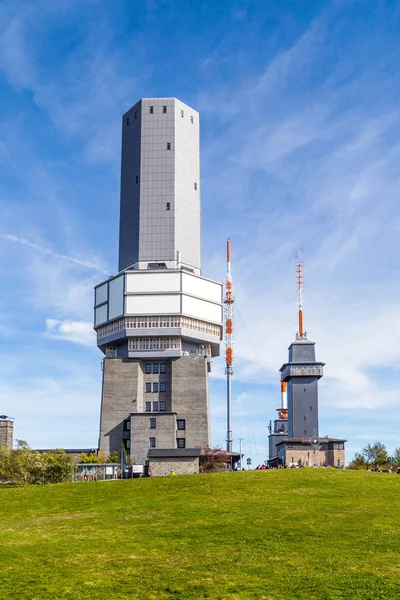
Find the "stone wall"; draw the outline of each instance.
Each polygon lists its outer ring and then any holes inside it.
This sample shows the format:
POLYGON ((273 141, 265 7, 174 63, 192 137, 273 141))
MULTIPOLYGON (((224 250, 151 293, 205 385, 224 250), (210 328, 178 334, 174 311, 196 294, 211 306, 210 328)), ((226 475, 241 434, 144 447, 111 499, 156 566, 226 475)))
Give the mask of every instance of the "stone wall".
POLYGON ((12 449, 13 445, 13 428, 14 424, 12 420, 0 420, 0 446, 5 446, 12 449))
POLYGON ((342 467, 345 463, 345 450, 335 450, 322 447, 315 452, 315 458, 314 455, 314 451, 312 447, 306 447, 302 448, 286 448, 286 464, 289 465, 292 463, 313 467, 315 461, 320 466, 326 464, 332 467, 337 467, 339 460, 342 467))
POLYGON ((186 439, 186 448, 210 447, 210 428, 207 362, 203 356, 184 356, 176 360, 172 360, 171 365, 172 409, 176 414, 176 418, 185 420, 186 427, 185 431, 177 431, 177 437, 186 439))
POLYGON ((157 413, 133 414, 131 420, 131 457, 134 464, 144 464, 147 459, 147 453, 150 447, 150 437, 154 437, 156 442, 154 447, 160 449, 165 449, 176 448, 175 433, 176 435, 176 419, 175 414, 157 413), (156 428, 150 428, 150 419, 155 419, 156 423, 156 428))
POLYGON ((103 362, 103 376, 100 431, 99 449, 107 455, 115 451, 120 451, 122 441, 124 437, 124 421, 129 420, 131 412, 136 412, 137 403, 143 403, 143 370, 140 360, 105 358, 103 362))
POLYGON ((171 471, 174 471, 178 475, 199 473, 199 457, 177 457, 175 458, 169 457, 150 458, 150 467, 152 471, 152 476, 169 476, 171 471))

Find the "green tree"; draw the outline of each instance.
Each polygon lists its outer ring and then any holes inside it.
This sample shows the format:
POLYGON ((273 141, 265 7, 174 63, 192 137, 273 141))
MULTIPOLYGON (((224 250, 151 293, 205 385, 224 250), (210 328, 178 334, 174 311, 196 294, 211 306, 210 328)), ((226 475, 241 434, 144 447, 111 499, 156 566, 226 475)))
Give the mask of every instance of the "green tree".
POLYGON ((115 463, 119 464, 120 463, 120 459, 118 451, 114 451, 107 456, 106 461, 108 463, 115 463))
POLYGON ((368 466, 374 467, 378 467, 383 466, 389 463, 389 457, 385 445, 377 441, 373 445, 369 444, 362 449, 362 453, 368 466))
POLYGON ((393 455, 390 459, 390 461, 393 466, 397 468, 400 467, 400 448, 398 447, 396 447, 394 451, 393 455))
POLYGON ((368 466, 365 459, 364 455, 359 453, 355 453, 353 460, 349 463, 348 468, 356 470, 366 470, 368 466))
POLYGON ((43 469, 45 481, 49 483, 59 483, 65 481, 70 480, 74 464, 73 458, 62 449, 56 449, 42 454, 43 469))
POLYGON ((95 453, 85 454, 87 453, 82 453, 79 462, 82 463, 88 464, 89 463, 103 463, 104 461, 95 453))

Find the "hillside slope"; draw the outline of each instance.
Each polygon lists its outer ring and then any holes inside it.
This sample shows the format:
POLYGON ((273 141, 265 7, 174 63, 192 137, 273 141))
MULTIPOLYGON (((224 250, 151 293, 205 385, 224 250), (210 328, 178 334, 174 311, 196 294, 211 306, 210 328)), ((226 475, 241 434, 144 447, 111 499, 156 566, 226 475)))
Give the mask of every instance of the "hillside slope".
POLYGON ((123 600, 129 598, 148 600, 181 599, 215 599, 322 600, 335 599, 368 600, 400 598, 400 537, 399 533, 400 475, 327 470, 294 470, 260 471, 139 480, 66 484, 0 490, 1 521, 0 542, 0 598, 53 600, 58 599, 123 600))

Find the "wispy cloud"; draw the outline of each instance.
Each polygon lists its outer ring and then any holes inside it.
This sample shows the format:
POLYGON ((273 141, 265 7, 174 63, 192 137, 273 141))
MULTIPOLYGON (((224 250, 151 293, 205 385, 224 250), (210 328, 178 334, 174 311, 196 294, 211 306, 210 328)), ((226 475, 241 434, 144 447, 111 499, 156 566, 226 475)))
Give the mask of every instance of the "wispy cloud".
POLYGON ((10 234, 0 234, 0 238, 6 240, 26 246, 39 252, 53 256, 60 259, 65 260, 78 265, 84 267, 98 271, 100 273, 107 274, 108 272, 102 269, 100 266, 90 262, 59 253, 50 248, 46 248, 40 245, 23 238, 10 234))

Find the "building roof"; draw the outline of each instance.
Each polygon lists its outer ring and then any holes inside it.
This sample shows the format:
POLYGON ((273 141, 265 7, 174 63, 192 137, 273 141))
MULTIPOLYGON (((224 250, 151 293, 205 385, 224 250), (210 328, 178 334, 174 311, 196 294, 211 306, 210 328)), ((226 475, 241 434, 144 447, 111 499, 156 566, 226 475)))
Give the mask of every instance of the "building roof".
POLYGON ((171 457, 171 458, 180 457, 199 457, 202 451, 198 448, 183 448, 181 449, 149 449, 147 454, 148 458, 171 457))
POLYGON ((88 449, 86 448, 82 449, 78 449, 56 448, 51 448, 49 449, 35 449, 33 450, 40 453, 53 452, 56 450, 63 450, 65 453, 70 454, 90 454, 94 453, 97 454, 97 448, 92 448, 88 449))
MULTIPOLYGON (((277 443, 276 446, 286 444, 294 444, 294 443, 306 445, 311 447, 310 438, 287 438, 277 443)), ((344 443, 348 441, 341 438, 337 438, 321 437, 318 445, 326 443, 344 443)))

